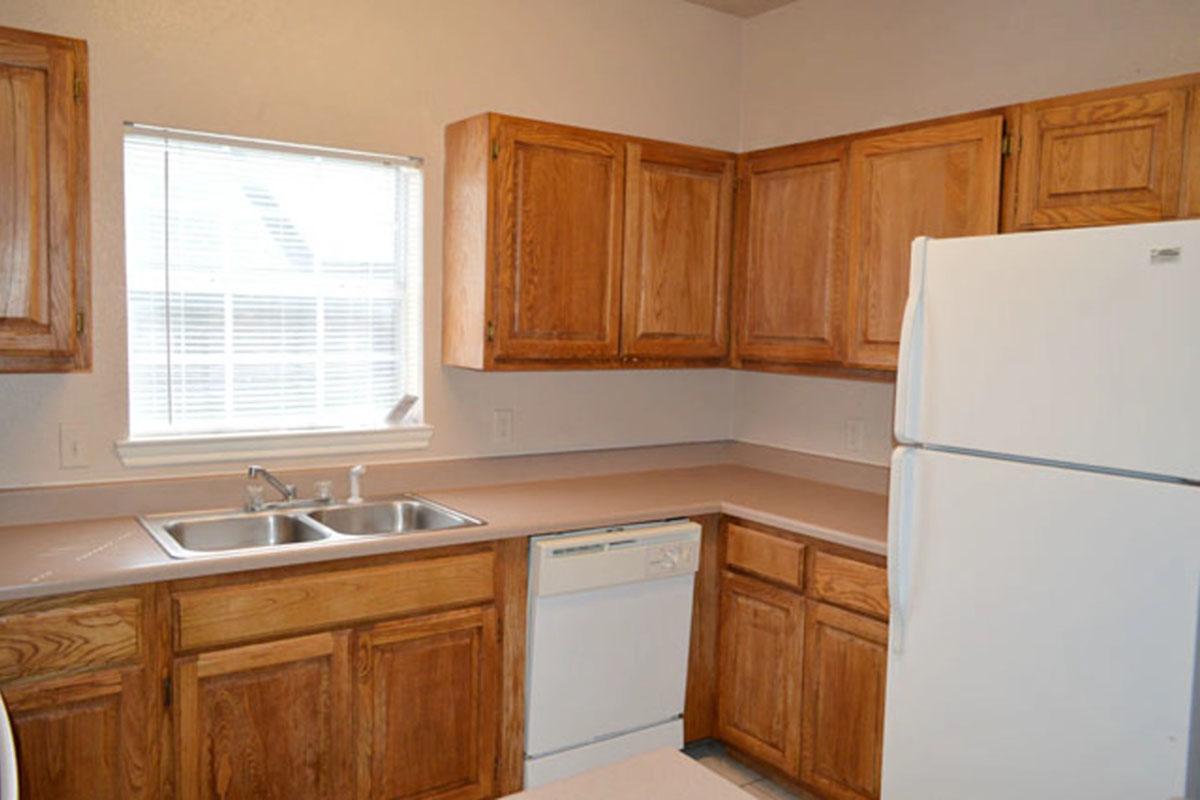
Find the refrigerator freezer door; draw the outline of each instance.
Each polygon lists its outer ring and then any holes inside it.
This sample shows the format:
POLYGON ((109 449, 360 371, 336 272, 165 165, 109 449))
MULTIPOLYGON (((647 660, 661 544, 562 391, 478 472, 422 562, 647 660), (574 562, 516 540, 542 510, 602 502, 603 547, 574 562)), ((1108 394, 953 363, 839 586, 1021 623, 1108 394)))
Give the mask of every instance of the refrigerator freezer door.
POLYGON ((882 781, 882 800, 1065 800, 1163 800, 1185 796, 1188 769, 1197 769, 1198 732, 1189 730, 1196 705, 1198 607, 1200 603, 1200 487, 961 455, 901 448, 894 459, 892 524, 904 523, 900 547, 889 555, 889 580, 901 596, 888 666, 882 781))
POLYGON ((900 441, 1200 480, 1200 303, 1200 220, 915 242, 912 281, 902 338, 897 395, 896 434, 900 441))

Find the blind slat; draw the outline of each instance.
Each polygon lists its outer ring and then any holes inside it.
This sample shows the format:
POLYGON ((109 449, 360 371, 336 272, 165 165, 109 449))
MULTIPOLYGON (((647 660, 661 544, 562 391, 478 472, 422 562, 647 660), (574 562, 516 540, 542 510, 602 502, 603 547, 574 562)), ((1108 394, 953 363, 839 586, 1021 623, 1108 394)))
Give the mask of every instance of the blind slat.
POLYGON ((404 393, 420 394, 422 173, 412 161, 371 159, 342 153, 258 147, 248 141, 144 131, 130 126, 125 135, 126 235, 129 336, 130 426, 132 436, 302 429, 382 427, 387 412, 404 393))

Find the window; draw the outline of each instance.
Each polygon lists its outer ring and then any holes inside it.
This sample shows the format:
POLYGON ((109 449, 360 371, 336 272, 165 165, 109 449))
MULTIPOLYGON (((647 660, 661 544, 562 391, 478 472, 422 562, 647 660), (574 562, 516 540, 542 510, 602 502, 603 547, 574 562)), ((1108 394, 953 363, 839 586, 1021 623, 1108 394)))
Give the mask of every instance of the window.
POLYGON ((379 429, 403 394, 420 394, 421 366, 422 173, 419 160, 272 143, 130 125, 124 134, 130 426, 130 439, 258 432, 379 429))

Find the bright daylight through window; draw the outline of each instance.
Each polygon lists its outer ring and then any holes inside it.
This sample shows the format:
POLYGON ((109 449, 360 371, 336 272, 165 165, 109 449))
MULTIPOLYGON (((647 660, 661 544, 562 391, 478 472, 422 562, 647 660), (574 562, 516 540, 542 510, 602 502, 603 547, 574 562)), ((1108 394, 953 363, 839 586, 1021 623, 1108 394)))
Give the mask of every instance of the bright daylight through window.
POLYGON ((422 172, 419 160, 189 133, 130 125, 124 134, 130 426, 131 439, 179 435, 384 428, 389 411, 407 393, 420 395, 421 359, 422 172))

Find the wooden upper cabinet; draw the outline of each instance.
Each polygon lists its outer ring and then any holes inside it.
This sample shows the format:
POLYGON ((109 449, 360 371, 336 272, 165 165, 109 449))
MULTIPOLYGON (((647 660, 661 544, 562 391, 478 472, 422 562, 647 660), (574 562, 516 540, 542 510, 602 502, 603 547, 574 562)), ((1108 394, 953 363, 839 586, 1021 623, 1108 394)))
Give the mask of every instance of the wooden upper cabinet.
POLYGON ((1200 217, 1200 86, 1190 90, 1186 131, 1185 158, 1183 174, 1183 194, 1179 216, 1184 217, 1200 217))
POLYGON ((88 180, 87 60, 86 42, 0 27, 0 372, 72 371, 90 367, 88 180))
POLYGON ((895 369, 903 310, 907 298, 912 240, 918 236, 951 237, 996 233, 999 221, 1002 114, 956 122, 940 123, 854 140, 850 148, 849 275, 847 313, 847 365, 873 369, 895 369))
POLYGON ((877 800, 880 795, 887 631, 885 623, 819 603, 808 602, 801 779, 832 800, 877 800))
POLYGON ((731 252, 734 159, 686 147, 654 143, 627 144, 623 283, 622 354, 630 356, 713 359, 722 358, 728 351, 728 286, 731 252))
POLYGON ((794 777, 798 777, 801 739, 801 702, 804 637, 804 600, 800 595, 757 580, 725 572, 722 583, 720 623, 717 729, 718 738, 794 777))
POLYGON ((477 800, 494 796, 499 699, 496 612, 491 606, 379 624, 359 633, 356 700, 358 798, 369 799, 477 800))
POLYGON ((1021 105, 1015 228, 1034 229, 1152 221, 1174 217, 1178 214, 1183 163, 1185 119, 1187 112, 1187 87, 1159 85, 1155 88, 1123 88, 1021 105))
POLYGON ((739 169, 737 266, 735 272, 735 351, 738 362, 813 363, 838 362, 842 347, 846 163, 846 143, 830 144, 803 145, 743 157, 739 169))
POLYGON ((351 796, 353 783, 352 752, 351 655, 348 630, 268 642, 176 659, 174 671, 174 723, 176 742, 176 796, 184 800, 242 797, 285 797, 300 800, 351 796))

